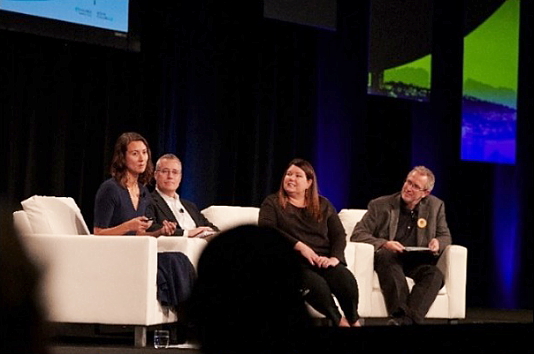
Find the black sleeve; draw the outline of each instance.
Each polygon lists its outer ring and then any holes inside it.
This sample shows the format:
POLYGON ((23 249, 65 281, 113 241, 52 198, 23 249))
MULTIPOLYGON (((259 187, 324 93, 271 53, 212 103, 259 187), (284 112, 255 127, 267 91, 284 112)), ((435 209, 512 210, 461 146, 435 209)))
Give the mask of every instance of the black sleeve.
POLYGON ((262 227, 270 227, 276 229, 292 243, 294 246, 299 240, 287 233, 282 230, 279 226, 278 213, 281 208, 277 202, 277 198, 274 194, 266 198, 261 205, 259 215, 258 225, 262 227))

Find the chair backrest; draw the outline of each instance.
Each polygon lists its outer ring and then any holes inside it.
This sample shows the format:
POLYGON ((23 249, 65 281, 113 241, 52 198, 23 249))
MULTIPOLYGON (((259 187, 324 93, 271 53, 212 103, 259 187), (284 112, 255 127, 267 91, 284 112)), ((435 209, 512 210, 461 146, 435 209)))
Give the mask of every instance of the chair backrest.
POLYGON ((23 209, 26 214, 32 232, 36 234, 77 235, 90 235, 89 230, 84 220, 80 210, 73 199, 69 197, 37 196, 33 196, 21 202, 23 209))
POLYGON ((343 225, 346 233, 346 239, 349 241, 354 228, 357 222, 359 222, 367 211, 366 209, 342 209, 338 214, 343 225))
POLYGON ((28 219, 26 212, 23 210, 20 210, 13 212, 13 223, 16 230, 20 235, 27 235, 32 234, 34 233, 31 225, 28 219))
POLYGON ((238 226, 250 224, 256 225, 258 224, 259 208, 255 207, 224 206, 223 206, 214 205, 202 210, 201 213, 211 222, 218 227, 222 232, 238 226))

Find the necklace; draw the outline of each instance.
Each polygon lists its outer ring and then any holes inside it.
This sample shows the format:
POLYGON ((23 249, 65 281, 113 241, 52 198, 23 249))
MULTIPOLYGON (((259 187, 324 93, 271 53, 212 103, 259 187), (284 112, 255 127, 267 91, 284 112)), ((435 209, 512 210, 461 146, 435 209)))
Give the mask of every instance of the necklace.
POLYGON ((139 199, 139 187, 137 183, 131 186, 132 187, 127 186, 127 188, 130 198, 135 209, 137 210, 139 199))

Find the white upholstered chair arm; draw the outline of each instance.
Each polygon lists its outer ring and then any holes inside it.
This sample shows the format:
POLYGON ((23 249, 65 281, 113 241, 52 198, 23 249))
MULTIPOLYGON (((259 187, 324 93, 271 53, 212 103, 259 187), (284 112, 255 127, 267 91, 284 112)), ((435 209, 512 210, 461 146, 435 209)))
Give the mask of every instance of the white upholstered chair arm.
POLYGON ((371 314, 371 298, 374 269, 374 248, 371 244, 352 242, 348 242, 345 251, 346 260, 348 263, 348 267, 352 272, 357 280, 359 291, 359 316, 366 317, 371 314))
POLYGON ((157 238, 158 252, 181 252, 185 254, 196 268, 199 259, 202 252, 207 244, 206 240, 199 238, 177 237, 171 236, 169 237, 161 236, 157 238))
POLYGON ((202 210, 201 213, 211 222, 219 228, 221 232, 223 232, 238 226, 245 225, 258 225, 259 207, 253 207, 226 206, 216 205, 212 205, 202 210))
POLYGON ((42 284, 44 304, 48 310, 48 317, 50 321, 147 325, 150 324, 151 313, 157 314, 156 287, 157 261, 157 243, 154 237, 120 236, 41 235, 27 235, 22 238, 31 258, 42 271, 42 284))
POLYGON ((442 271, 445 278, 445 284, 449 299, 449 318, 465 318, 466 298, 466 285, 467 263, 467 251, 466 247, 455 245, 451 245, 446 247, 438 262, 438 268, 442 271))

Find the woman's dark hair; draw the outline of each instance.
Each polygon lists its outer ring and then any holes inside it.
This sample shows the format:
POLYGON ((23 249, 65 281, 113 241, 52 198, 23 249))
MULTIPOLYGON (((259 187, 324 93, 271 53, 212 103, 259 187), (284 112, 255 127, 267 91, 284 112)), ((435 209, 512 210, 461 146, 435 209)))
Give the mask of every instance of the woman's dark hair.
POLYGON ((131 142, 140 141, 144 143, 147 149, 148 157, 147 165, 145 171, 138 176, 138 181, 144 185, 148 184, 152 178, 154 169, 151 156, 151 151, 147 140, 139 134, 135 132, 128 132, 122 134, 117 140, 115 145, 114 152, 110 169, 111 174, 121 185, 125 186, 125 178, 127 170, 126 163, 126 154, 128 146, 131 142))
POLYGON ((198 262, 198 278, 187 306, 187 314, 195 334, 205 353, 224 352, 240 353, 253 351, 282 353, 295 351, 296 346, 301 345, 304 330, 309 328, 310 317, 306 309, 302 291, 302 275, 298 257, 290 242, 276 230, 251 225, 238 227, 222 233, 208 243, 198 262))
POLYGON ((320 202, 316 175, 314 169, 310 163, 304 159, 296 158, 289 163, 282 177, 278 193, 278 199, 280 204, 284 209, 286 206, 288 201, 288 197, 284 188, 284 182, 285 176, 288 170, 292 165, 301 168, 305 173, 307 179, 312 181, 310 188, 307 189, 305 193, 305 198, 306 208, 309 212, 317 221, 321 221, 322 217, 320 209, 320 202))

